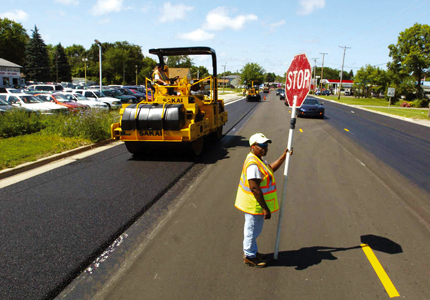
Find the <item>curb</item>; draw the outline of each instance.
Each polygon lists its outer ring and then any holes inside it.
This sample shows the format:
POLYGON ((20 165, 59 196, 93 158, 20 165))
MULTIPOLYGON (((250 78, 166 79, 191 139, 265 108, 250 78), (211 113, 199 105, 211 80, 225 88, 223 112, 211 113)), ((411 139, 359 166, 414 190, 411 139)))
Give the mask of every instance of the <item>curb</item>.
POLYGON ((115 142, 117 141, 113 139, 107 139, 109 140, 102 141, 97 143, 84 146, 70 150, 57 154, 37 160, 38 161, 24 163, 16 167, 7 169, 0 171, 0 180, 20 173, 34 169, 47 164, 61 159, 67 157, 77 154, 99 147, 115 142))

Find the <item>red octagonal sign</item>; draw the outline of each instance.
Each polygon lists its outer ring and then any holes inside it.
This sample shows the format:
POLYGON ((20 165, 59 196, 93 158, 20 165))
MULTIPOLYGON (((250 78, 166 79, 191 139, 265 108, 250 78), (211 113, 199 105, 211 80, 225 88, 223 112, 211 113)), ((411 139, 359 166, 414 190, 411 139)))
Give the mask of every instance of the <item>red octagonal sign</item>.
POLYGON ((297 96, 296 107, 300 107, 307 95, 310 89, 311 81, 311 67, 306 54, 303 53, 295 56, 286 74, 286 97, 288 102, 290 106, 293 106, 294 96, 297 96))

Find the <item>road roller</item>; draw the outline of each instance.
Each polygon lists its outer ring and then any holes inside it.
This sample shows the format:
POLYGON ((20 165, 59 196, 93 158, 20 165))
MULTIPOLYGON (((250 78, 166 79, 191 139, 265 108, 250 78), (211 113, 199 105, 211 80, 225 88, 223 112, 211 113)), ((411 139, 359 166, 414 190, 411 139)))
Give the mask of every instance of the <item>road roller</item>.
POLYGON ((157 56, 159 62, 158 66, 164 71, 163 77, 168 80, 167 84, 159 84, 152 78, 145 78, 145 85, 147 98, 136 104, 123 104, 119 112, 120 116, 120 122, 111 124, 111 137, 124 142, 128 151, 135 155, 143 155, 164 147, 177 147, 199 157, 204 149, 205 140, 209 138, 221 139, 224 125, 228 120, 228 113, 225 108, 224 101, 218 97, 217 67, 217 60, 215 51, 208 47, 182 47, 180 48, 164 48, 150 49, 149 53, 157 56), (165 62, 168 61, 169 56, 192 56, 195 55, 207 55, 211 57, 213 73, 202 79, 192 79, 189 72, 182 77, 169 78, 169 70, 165 62))

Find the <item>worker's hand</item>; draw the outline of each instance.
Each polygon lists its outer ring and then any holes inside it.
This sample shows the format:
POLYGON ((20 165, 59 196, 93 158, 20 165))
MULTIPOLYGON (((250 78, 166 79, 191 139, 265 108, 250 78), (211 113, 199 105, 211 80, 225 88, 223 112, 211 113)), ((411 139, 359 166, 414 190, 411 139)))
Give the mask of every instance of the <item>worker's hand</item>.
MULTIPOLYGON (((290 153, 290 155, 293 155, 293 148, 292 146, 290 153)), ((288 149, 287 150, 288 152, 288 149)))
POLYGON ((270 210, 266 209, 263 209, 264 220, 265 219, 269 219, 271 218, 271 214, 270 210))

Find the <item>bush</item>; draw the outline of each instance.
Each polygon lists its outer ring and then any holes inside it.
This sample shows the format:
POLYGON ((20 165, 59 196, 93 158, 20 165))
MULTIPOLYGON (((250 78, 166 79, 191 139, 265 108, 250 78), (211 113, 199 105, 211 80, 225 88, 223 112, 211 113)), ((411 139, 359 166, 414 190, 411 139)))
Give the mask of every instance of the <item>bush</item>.
POLYGON ((411 107, 411 103, 409 102, 404 101, 399 105, 402 107, 411 107))
POLYGON ((13 110, 6 112, 0 116, 0 137, 5 138, 38 132, 46 126, 43 120, 43 116, 37 113, 30 113, 20 109, 13 109, 13 110))
POLYGON ((46 134, 53 134, 65 137, 77 137, 89 140, 92 142, 99 142, 110 138, 110 127, 111 123, 115 122, 119 119, 119 115, 117 111, 113 112, 107 112, 96 110, 85 110, 73 115, 68 116, 60 115, 51 118, 47 126, 43 131, 46 134))
POLYGON ((411 106, 417 108, 423 108, 428 107, 429 103, 429 100, 428 99, 424 99, 420 100, 419 99, 415 100, 411 102, 411 106))

